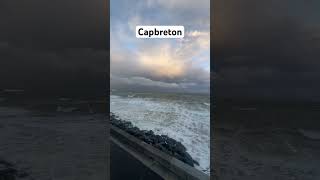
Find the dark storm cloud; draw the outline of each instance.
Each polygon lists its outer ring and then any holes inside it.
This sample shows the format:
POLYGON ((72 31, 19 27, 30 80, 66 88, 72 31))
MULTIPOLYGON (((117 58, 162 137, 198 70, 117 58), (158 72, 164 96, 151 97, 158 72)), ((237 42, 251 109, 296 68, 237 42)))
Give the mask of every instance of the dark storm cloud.
POLYGON ((215 1, 214 5, 214 21, 213 25, 214 31, 214 51, 216 71, 215 83, 217 92, 217 96, 228 96, 259 98, 309 100, 320 100, 320 85, 316 82, 320 82, 320 64, 319 60, 320 56, 320 15, 319 11, 320 5, 319 1, 262 1, 246 0, 240 1, 229 0, 225 1, 215 1))
POLYGON ((106 66, 107 62, 108 52, 104 50, 100 50, 89 48, 70 48, 58 51, 33 49, 27 48, 21 48, 9 46, 0 48, 1 59, 0 64, 1 69, 0 74, 0 89, 23 89, 34 95, 58 94, 73 95, 99 95, 93 93, 105 93, 107 88, 107 70, 106 66))
POLYGON ((59 48, 68 47, 105 48, 108 43, 106 43, 106 2, 102 0, 87 1, 85 0, 61 0, 57 1, 41 0, 20 1, 4 0, 1 7, 0 17, 1 21, 1 38, 4 38, 11 43, 14 43, 18 45, 32 45, 45 48, 48 47, 59 48))
POLYGON ((1 75, 0 80, 0 89, 9 89, 13 88, 24 89, 29 92, 34 92, 35 94, 48 93, 64 93, 75 94, 84 92, 93 94, 93 91, 106 91, 107 87, 108 59, 108 50, 109 46, 107 20, 107 2, 103 0, 83 1, 85 0, 61 0, 57 1, 41 0, 20 1, 14 0, 2 0, 0 4, 0 71, 1 75))

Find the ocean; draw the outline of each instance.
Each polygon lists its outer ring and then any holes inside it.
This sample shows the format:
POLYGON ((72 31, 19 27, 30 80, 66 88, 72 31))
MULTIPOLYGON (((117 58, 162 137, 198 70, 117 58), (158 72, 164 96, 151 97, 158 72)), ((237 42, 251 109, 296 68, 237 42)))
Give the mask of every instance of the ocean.
POLYGON ((187 148, 187 152, 200 164, 196 168, 208 174, 210 173, 210 100, 209 95, 197 94, 160 93, 142 93, 124 92, 112 91, 110 99, 110 109, 114 114, 118 116, 123 120, 130 121, 134 125, 143 130, 152 130, 155 134, 162 135, 166 135, 182 143, 187 148))

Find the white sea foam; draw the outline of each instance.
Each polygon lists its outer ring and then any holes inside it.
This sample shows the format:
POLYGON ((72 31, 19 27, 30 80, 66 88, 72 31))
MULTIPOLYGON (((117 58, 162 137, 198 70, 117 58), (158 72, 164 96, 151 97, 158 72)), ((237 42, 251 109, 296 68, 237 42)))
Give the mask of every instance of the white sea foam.
POLYGON ((132 122, 136 126, 144 130, 153 130, 155 134, 163 134, 180 141, 187 149, 187 151, 200 165, 195 168, 209 174, 210 160, 210 108, 208 102, 205 103, 200 100, 186 96, 178 98, 159 97, 155 98, 152 96, 132 96, 124 95, 126 96, 111 95, 111 111, 117 115, 122 119, 132 122))

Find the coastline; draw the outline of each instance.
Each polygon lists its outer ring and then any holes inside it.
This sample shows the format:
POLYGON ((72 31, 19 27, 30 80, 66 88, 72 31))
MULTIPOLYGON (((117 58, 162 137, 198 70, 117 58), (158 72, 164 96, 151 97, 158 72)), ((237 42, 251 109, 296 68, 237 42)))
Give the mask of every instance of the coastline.
POLYGON ((156 93, 130 92, 119 91, 114 93, 110 97, 110 110, 122 120, 131 122, 133 126, 137 127, 141 130, 152 131, 157 135, 166 135, 182 143, 186 148, 191 157, 199 163, 199 165, 195 165, 195 168, 207 174, 210 174, 210 116, 209 108, 210 108, 209 96, 196 94, 156 93))
POLYGON ((0 104, 0 159, 14 165, 0 167, 13 170, 10 177, 17 179, 35 180, 58 179, 64 180, 75 179, 83 180, 92 179, 106 179, 110 173, 108 165, 109 155, 109 143, 107 143, 108 124, 106 112, 101 109, 105 109, 105 105, 96 100, 81 100, 74 98, 63 98, 49 99, 14 96, 14 97, 2 96, 3 101, 0 104), (27 176, 21 177, 21 171, 27 176))
POLYGON ((115 126, 121 129, 134 136, 143 141, 172 156, 193 167, 195 166, 193 165, 199 165, 197 161, 194 160, 188 152, 186 152, 186 147, 179 142, 165 135, 155 135, 153 131, 151 130, 147 131, 145 130, 141 130, 137 127, 133 126, 131 122, 125 121, 120 119, 112 113, 110 113, 110 123, 115 126))
POLYGON ((320 125, 318 121, 320 114, 318 109, 319 105, 314 103, 301 103, 261 101, 249 101, 217 99, 214 111, 215 116, 214 121, 214 127, 212 126, 211 142, 213 146, 211 150, 212 155, 211 162, 213 165, 212 173, 220 180, 236 179, 242 179, 253 180, 257 179, 266 180, 274 179, 289 180, 312 180, 320 178, 320 157, 318 152, 320 147, 320 135, 320 125))

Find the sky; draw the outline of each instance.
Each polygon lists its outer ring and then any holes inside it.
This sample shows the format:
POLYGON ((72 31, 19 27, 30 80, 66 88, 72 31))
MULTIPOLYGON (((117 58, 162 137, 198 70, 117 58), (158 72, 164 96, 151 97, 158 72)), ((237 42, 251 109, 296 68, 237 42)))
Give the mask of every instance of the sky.
POLYGON ((215 96, 220 97, 250 99, 260 99, 275 101, 320 101, 320 5, 320 1, 316 0, 301 1, 299 0, 272 0, 268 1, 264 0, 216 0, 212 2, 214 8, 212 21, 213 31, 213 60, 215 67, 215 72, 212 78, 214 82, 216 92, 215 96))
MULTIPOLYGON (((214 0, 211 19, 213 51, 210 57, 215 69, 211 79, 214 85, 215 97, 266 98, 272 100, 289 100, 320 101, 320 2, 316 0, 214 0)), ((0 89, 20 88, 27 89, 37 93, 47 91, 55 92, 69 90, 73 93, 81 92, 88 88, 89 92, 95 88, 106 92, 109 70, 108 66, 109 48, 107 14, 104 0, 66 0, 62 1, 42 0, 32 0, 25 2, 14 0, 0 0, 0 89)), ((169 91, 207 91, 209 83, 209 60, 208 56, 209 30, 209 1, 181 0, 150 0, 146 1, 120 0, 111 0, 111 64, 111 85, 120 87, 169 91), (173 24, 184 25, 188 35, 182 41, 162 39, 136 39, 134 32, 129 30, 136 24, 164 25, 173 24)))
POLYGON ((208 93, 210 85, 210 0, 200 0, 198 1, 190 0, 111 0, 110 3, 111 10, 110 15, 110 28, 111 88, 117 89, 144 91, 183 92, 208 93), (182 39, 137 39, 135 35, 135 27, 138 25, 181 25, 185 27, 185 37, 182 39))
POLYGON ((65 0, 61 1, 43 0, 31 0, 26 2, 14 0, 1 0, 0 5, 0 89, 23 89, 36 95, 48 95, 57 94, 78 95, 83 96, 84 94, 92 96, 100 94, 106 94, 107 88, 107 75, 109 72, 108 64, 109 50, 108 30, 107 6, 105 0, 65 0))

